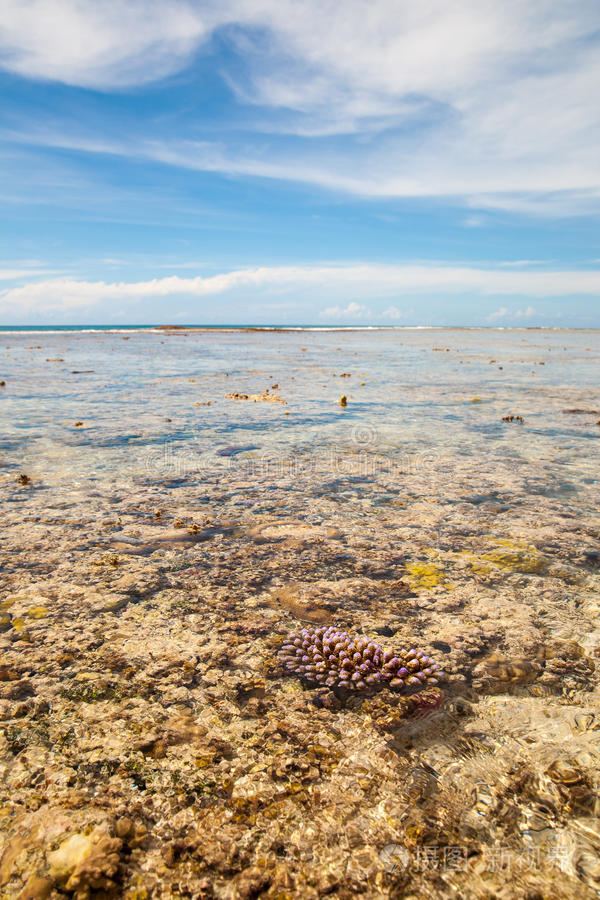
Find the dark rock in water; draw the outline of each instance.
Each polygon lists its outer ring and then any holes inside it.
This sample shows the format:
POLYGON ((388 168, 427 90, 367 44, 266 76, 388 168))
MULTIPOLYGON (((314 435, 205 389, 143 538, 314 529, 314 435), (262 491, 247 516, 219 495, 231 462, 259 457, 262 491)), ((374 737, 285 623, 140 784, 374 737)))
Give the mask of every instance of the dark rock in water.
POLYGON ((583 555, 585 562, 585 564, 593 568, 600 568, 600 553, 595 551, 584 551, 583 555))

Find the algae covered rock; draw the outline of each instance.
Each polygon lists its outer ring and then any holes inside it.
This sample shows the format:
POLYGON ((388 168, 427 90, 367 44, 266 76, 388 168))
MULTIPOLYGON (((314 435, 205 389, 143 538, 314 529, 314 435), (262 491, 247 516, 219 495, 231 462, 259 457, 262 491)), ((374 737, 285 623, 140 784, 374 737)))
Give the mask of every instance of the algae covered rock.
POLYGON ((407 565, 408 579, 412 587, 427 589, 446 584, 446 582, 443 571, 438 565, 431 563, 423 563, 421 564, 413 564, 407 565))
POLYGON ((508 541, 499 541, 500 547, 497 549, 484 554, 481 558, 503 569, 513 572, 541 575, 547 572, 550 563, 534 546, 508 541))

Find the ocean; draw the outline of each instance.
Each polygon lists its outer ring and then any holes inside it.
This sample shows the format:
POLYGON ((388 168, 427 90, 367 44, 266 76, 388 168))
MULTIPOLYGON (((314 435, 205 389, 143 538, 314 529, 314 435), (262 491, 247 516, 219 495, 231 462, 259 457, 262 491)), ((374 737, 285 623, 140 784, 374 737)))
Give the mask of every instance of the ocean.
POLYGON ((598 889, 600 730, 600 556, 600 332, 563 329, 221 329, 68 327, 1 330, 0 442, 3 524, 0 545, 3 750, 0 816, 9 835, 48 827, 52 816, 67 809, 100 832, 127 842, 145 848, 148 871, 176 872, 180 891, 196 865, 224 897, 235 874, 260 865, 283 896, 312 873, 314 897, 351 885, 368 897, 396 896, 403 878, 423 896, 478 896, 481 878, 498 893, 509 876, 564 897, 592 897, 598 889), (408 647, 439 664, 443 679, 424 661, 422 684, 347 691, 286 670, 277 654, 290 631, 311 646, 316 629, 330 626, 411 659, 408 647))

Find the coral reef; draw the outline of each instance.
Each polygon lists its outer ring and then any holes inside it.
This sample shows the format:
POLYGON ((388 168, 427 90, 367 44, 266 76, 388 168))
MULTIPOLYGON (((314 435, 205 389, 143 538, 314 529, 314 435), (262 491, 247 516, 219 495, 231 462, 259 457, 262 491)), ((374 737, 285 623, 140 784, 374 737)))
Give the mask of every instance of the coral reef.
POLYGON ((354 636, 331 626, 291 631, 277 655, 287 673, 294 674, 309 682, 328 687, 350 691, 361 691, 376 690, 386 685, 394 690, 438 684, 443 675, 439 665, 422 650, 403 649, 398 652, 383 649, 379 644, 371 640, 354 636))
POLYGON ((225 395, 225 399, 240 400, 251 400, 255 402, 274 402, 286 405, 287 401, 275 394, 270 393, 268 388, 261 393, 249 394, 237 392, 229 393, 225 395))
POLYGON ((600 536, 597 432, 600 335, 564 332, 393 331, 289 333, 281 336, 133 334, 123 354, 120 334, 44 334, 44 349, 29 353, 30 335, 6 334, 2 369, 9 393, 0 448, 3 521, 0 557, 0 896, 4 900, 293 900, 396 900, 403 898, 486 900, 598 900, 600 885, 600 536), (448 684, 339 690, 283 671, 278 652, 289 631, 332 626, 393 649, 421 647, 446 670, 448 684), (227 368, 239 391, 280 383, 291 417, 277 404, 224 401, 227 368), (359 403, 340 409, 332 372, 353 372, 345 387, 364 381, 359 403), (530 369, 544 342, 560 363, 535 367, 538 384, 530 388, 530 369), (522 425, 501 423, 503 414, 520 411, 531 427, 524 447, 522 425), (89 368, 97 371, 77 391, 72 371, 89 368), (66 357, 48 381, 45 355, 66 357), (450 341, 452 352, 431 354, 432 341, 450 341), (504 378, 488 365, 495 354, 505 364, 504 378), (214 404, 194 409, 190 390, 214 404), (464 416, 477 390, 486 402, 464 416), (132 389, 143 399, 131 415, 132 389), (259 458, 237 450, 259 447, 259 458), (563 407, 587 411, 565 417, 563 407))

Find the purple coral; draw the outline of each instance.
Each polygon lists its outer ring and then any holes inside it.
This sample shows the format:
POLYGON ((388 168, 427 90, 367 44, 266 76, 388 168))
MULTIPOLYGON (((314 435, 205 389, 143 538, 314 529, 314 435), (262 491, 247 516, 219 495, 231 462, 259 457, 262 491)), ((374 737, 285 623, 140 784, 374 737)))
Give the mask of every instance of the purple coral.
POLYGON ((407 687, 436 685, 444 675, 438 664, 421 650, 403 649, 398 652, 384 649, 374 641, 364 638, 356 637, 330 626, 315 629, 305 628, 289 633, 277 655, 287 673, 296 675, 309 682, 329 687, 357 691, 375 690, 386 685, 395 691, 407 687))

